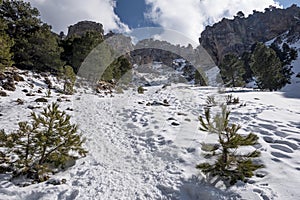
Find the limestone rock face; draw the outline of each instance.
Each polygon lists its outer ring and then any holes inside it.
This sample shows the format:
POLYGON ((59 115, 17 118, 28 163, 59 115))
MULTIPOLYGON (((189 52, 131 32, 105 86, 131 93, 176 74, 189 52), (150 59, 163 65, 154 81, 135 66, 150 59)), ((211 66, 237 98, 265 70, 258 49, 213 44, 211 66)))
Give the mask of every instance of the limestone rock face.
POLYGON ((140 41, 135 45, 135 49, 131 54, 132 63, 139 64, 148 64, 153 62, 154 61, 162 62, 163 63, 170 66, 172 65, 174 59, 184 58, 188 60, 190 56, 194 54, 194 50, 192 46, 190 45, 186 47, 183 47, 179 45, 174 45, 170 43, 165 41, 161 41, 150 39, 147 39, 140 41))
POLYGON ((79 36, 83 36, 86 32, 90 31, 94 31, 102 33, 102 36, 104 33, 103 26, 102 24, 90 21, 81 21, 74 25, 69 26, 68 31, 67 37, 70 37, 75 35, 79 36))
POLYGON ((267 9, 263 12, 253 11, 255 13, 246 18, 242 17, 243 16, 236 17, 232 20, 228 19, 224 19, 220 22, 208 27, 203 31, 199 40, 201 45, 203 46, 212 57, 218 65, 226 54, 233 53, 240 56, 244 52, 250 50, 252 45, 256 42, 266 42, 290 30, 292 35, 299 34, 300 26, 300 8, 294 5, 286 9, 273 8, 267 9))

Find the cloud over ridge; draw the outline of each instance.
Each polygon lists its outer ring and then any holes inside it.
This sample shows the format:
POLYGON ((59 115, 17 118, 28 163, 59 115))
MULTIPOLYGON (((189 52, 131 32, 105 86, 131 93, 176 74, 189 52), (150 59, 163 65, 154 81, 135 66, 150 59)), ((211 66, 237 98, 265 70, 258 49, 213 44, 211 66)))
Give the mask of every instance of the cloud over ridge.
POLYGON ((86 1, 78 0, 25 0, 32 4, 32 6, 37 7, 40 11, 42 19, 49 24, 52 25, 54 31, 57 32, 63 31, 66 32, 68 26, 77 23, 78 21, 89 20, 98 22, 103 24, 105 31, 113 30, 124 31, 129 30, 128 26, 121 22, 120 18, 114 13, 115 1, 113 0, 84 0, 86 1))
POLYGON ((145 0, 148 5, 151 5, 151 9, 145 14, 146 17, 164 28, 171 29, 182 32, 185 35, 195 41, 198 41, 200 34, 204 29, 206 25, 210 25, 220 20, 224 17, 231 17, 235 15, 238 11, 243 11, 245 15, 251 14, 253 10, 262 11, 271 5, 279 7, 279 3, 272 0, 203 0, 172 0, 172 3, 168 0, 145 0))

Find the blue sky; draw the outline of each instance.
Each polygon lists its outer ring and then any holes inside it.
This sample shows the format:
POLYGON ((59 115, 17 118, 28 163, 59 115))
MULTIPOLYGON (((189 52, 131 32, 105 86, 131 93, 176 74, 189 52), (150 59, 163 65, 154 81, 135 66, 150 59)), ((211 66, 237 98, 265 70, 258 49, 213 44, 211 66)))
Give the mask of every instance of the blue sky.
POLYGON ((131 1, 125 0, 117 0, 116 2, 116 6, 114 10, 116 14, 120 17, 121 21, 128 25, 130 28, 149 27, 154 26, 156 25, 149 20, 145 19, 144 14, 149 8, 150 10, 150 6, 146 5, 145 1, 143 0, 129 0, 131 1), (128 5, 130 1, 130 6, 128 6, 128 5))
MULTIPOLYGON (((80 21, 87 20, 95 21, 103 24, 105 31, 127 32, 136 28, 151 27, 155 26, 167 30, 173 30, 178 32, 196 42, 207 25, 211 25, 216 22, 220 21, 223 17, 232 18, 238 11, 242 11, 247 15, 252 14, 253 10, 262 11, 270 5, 287 7, 294 3, 300 5, 300 0, 209 0, 84 0, 24 0, 31 2, 32 5, 40 10, 42 20, 52 25, 54 31, 58 33, 61 31, 67 32, 67 27, 80 21)), ((166 38, 162 37, 159 39, 169 39, 167 34, 166 38)))
POLYGON ((298 0, 280 0, 279 2, 285 7, 287 7, 293 4, 297 4, 300 5, 300 1, 298 0))
MULTIPOLYGON (((144 17, 144 15, 151 6, 146 4, 144 0, 117 0, 116 2, 116 6, 114 10, 116 14, 120 17, 121 21, 128 25, 130 29, 131 28, 136 28, 145 27, 158 26, 150 20, 144 17)), ((300 5, 300 1, 298 0, 279 0, 278 2, 285 8, 291 6, 292 4, 296 4, 300 5)))

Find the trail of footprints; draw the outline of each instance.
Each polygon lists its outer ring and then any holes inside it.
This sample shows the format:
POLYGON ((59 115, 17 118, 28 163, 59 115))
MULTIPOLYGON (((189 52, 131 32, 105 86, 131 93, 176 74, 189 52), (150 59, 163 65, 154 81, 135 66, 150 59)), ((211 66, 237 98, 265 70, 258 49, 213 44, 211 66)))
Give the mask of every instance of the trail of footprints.
MULTIPOLYGON (((295 152, 299 151, 300 147, 300 123, 291 122, 286 124, 276 121, 267 120, 259 118, 259 115, 266 110, 270 110, 274 111, 275 108, 263 105, 259 108, 252 107, 245 113, 239 113, 239 110, 233 109, 231 117, 232 121, 242 125, 249 132, 249 128, 253 132, 259 135, 262 141, 268 145, 267 150, 264 145, 256 146, 262 151, 269 151, 272 157, 271 159, 275 162, 282 162, 286 159, 298 160, 292 158, 296 156, 295 152)), ((159 157, 168 161, 174 160, 174 157, 163 148, 172 144, 172 140, 167 140, 164 136, 164 128, 162 123, 155 120, 154 113, 146 109, 142 111, 139 109, 123 109, 117 112, 118 116, 122 119, 124 123, 127 123, 127 128, 133 133, 128 137, 130 137, 132 149, 138 154, 145 150, 150 151, 159 157), (141 127, 149 127, 146 131, 140 133, 141 127), (162 134, 155 134, 158 130, 162 134)), ((173 103, 179 105, 169 107, 169 114, 175 112, 176 108, 180 108, 179 102, 172 95, 168 95, 168 100, 173 103)), ((186 101, 189 111, 195 111, 195 107, 187 102, 186 101)), ((260 191, 257 191, 263 199, 268 199, 266 195, 260 191)), ((293 167, 296 171, 300 171, 300 167, 295 163, 293 167)), ((174 173, 181 173, 175 170, 174 173)), ((168 123, 168 119, 166 118, 166 123, 168 123)), ((199 114, 199 110, 198 112, 194 114, 199 114)))

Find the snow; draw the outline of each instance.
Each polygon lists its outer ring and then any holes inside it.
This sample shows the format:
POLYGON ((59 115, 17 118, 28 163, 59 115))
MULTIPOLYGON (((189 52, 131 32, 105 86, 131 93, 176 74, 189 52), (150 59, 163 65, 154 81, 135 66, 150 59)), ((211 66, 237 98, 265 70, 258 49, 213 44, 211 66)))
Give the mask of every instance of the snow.
POLYGON ((300 74, 300 61, 299 57, 300 55, 300 41, 297 42, 290 45, 290 46, 294 48, 298 51, 298 59, 292 62, 291 65, 293 66, 292 70, 294 73, 291 78, 291 84, 285 86, 282 90, 285 94, 283 94, 287 97, 292 98, 300 98, 300 78, 298 78, 296 77, 299 72, 300 74))
MULTIPOLYGON (((97 94, 87 87, 76 87, 76 93, 70 96, 61 94, 51 89, 51 97, 47 98, 51 102, 55 102, 60 98, 59 107, 72 116, 71 120, 79 125, 79 130, 87 140, 85 146, 89 152, 86 157, 77 160, 75 165, 64 171, 54 174, 51 178, 55 180, 67 179, 66 184, 56 185, 44 183, 35 184, 25 187, 19 187, 10 182, 8 175, 0 175, 0 199, 111 199, 181 199, 185 200, 202 199, 277 199, 292 200, 297 199, 300 195, 299 187, 300 183, 300 119, 300 80, 294 75, 292 79, 292 84, 287 86, 278 92, 264 92, 247 88, 222 89, 210 86, 204 87, 196 87, 186 83, 175 83, 164 85, 170 81, 169 77, 181 76, 170 69, 163 70, 161 63, 155 63, 148 74, 145 70, 134 69, 136 84, 121 93, 110 95, 97 94), (201 148, 202 142, 210 142, 213 138, 206 133, 200 131, 198 117, 203 114, 207 96, 214 96, 218 102, 224 102, 225 96, 230 94, 240 99, 240 103, 236 105, 230 105, 231 113, 230 121, 242 125, 241 133, 247 134, 252 132, 258 135, 260 144, 255 147, 263 153, 260 159, 266 167, 257 171, 255 176, 246 183, 239 183, 229 189, 225 189, 221 183, 214 185, 205 182, 205 176, 194 166, 205 161, 201 148), (147 86, 144 94, 138 94, 137 87, 142 77, 152 86, 147 86), (169 106, 158 104, 164 102, 168 102, 169 106)), ((7 92, 9 97, 0 97, 0 128, 8 132, 16 129, 19 121, 27 121, 32 110, 27 106, 35 107, 33 111, 37 112, 48 104, 33 101, 39 97, 45 97, 48 90, 42 78, 30 72, 26 76, 22 75, 27 81, 18 83, 16 92, 7 92), (36 96, 26 96, 22 89, 30 91, 36 96), (19 98, 25 101, 21 106, 15 101, 19 98)), ((293 63, 295 73, 300 71, 300 58, 293 63)), ((48 76, 55 86, 62 88, 61 83, 54 77, 48 76)), ((217 73, 217 68, 205 73, 212 77, 217 73)), ((293 44, 299 50, 300 44, 293 44)), ((216 84, 211 77, 211 83, 216 84)))

